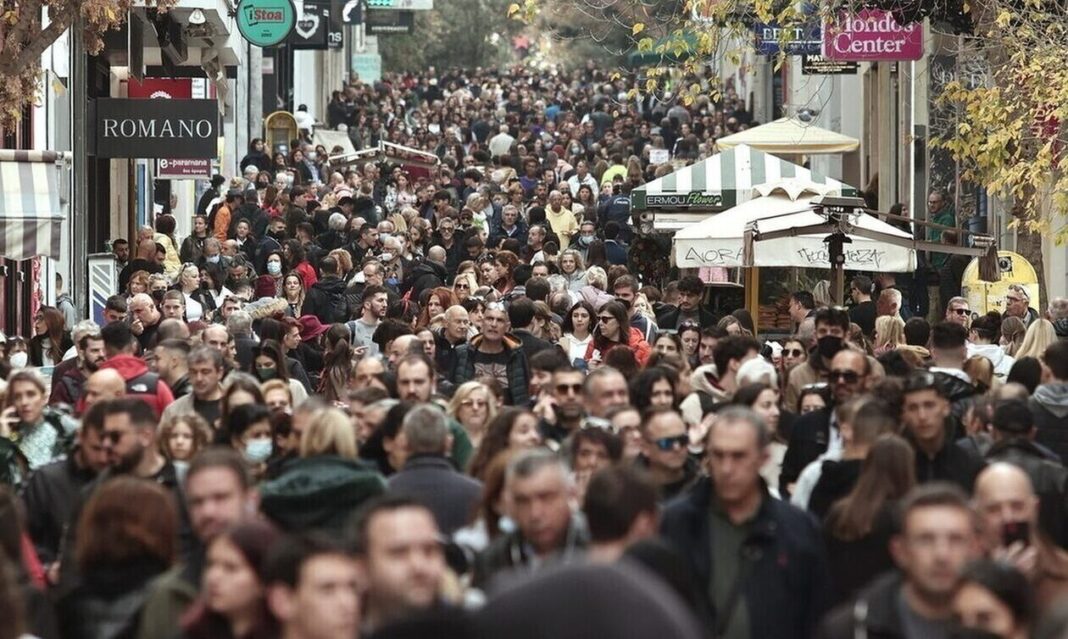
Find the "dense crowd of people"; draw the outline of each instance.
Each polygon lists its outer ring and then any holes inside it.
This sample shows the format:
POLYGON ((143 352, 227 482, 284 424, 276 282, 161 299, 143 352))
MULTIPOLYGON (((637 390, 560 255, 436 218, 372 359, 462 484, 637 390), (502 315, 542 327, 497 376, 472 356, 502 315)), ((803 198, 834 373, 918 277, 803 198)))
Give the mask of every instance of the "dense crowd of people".
POLYGON ((442 163, 423 176, 377 158, 341 168, 301 140, 274 157, 256 140, 237 179, 216 178, 198 205, 189 237, 177 238, 174 216, 162 214, 131 243, 115 242, 120 284, 97 323, 49 306, 37 312, 32 339, 7 338, 0 349, 0 639, 448 637, 910 638, 1066 636, 1068 625, 1068 460, 1068 300, 1056 299, 1040 313, 1024 286, 1009 286, 1002 314, 976 314, 963 297, 950 297, 938 322, 910 316, 893 274, 854 275, 848 309, 819 303, 809 290, 790 295, 791 336, 762 339, 745 308, 720 316, 708 306, 704 281, 689 273, 662 282, 629 260, 629 190, 663 169, 648 164, 649 147, 687 154, 747 122, 731 94, 718 104, 625 103, 620 84, 588 68, 572 73, 435 72, 346 87, 327 108, 327 127, 345 126, 358 149, 387 140, 435 153, 442 163))

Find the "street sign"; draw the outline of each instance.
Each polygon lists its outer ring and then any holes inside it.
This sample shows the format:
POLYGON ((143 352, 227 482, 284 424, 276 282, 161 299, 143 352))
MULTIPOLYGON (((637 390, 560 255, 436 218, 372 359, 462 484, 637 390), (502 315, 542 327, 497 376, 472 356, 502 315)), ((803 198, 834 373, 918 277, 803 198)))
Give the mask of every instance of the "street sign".
POLYGON ((390 11, 368 10, 365 15, 365 26, 367 35, 383 35, 406 34, 412 33, 414 22, 414 11, 390 11))
POLYGON ((434 8, 433 0, 365 0, 368 9, 412 10, 421 11, 428 11, 434 8))
POLYGON ((209 179, 211 172, 211 161, 207 159, 178 159, 164 158, 158 160, 156 179, 172 179, 176 180, 209 179))
POLYGON ((295 50, 321 50, 327 48, 327 38, 330 16, 330 9, 328 4, 305 0, 302 14, 295 24, 288 41, 289 45, 295 50))
POLYGON ((821 55, 803 55, 801 62, 802 75, 837 75, 856 74, 858 71, 859 63, 855 61, 829 60, 821 55))
POLYGON ((296 10, 292 0, 241 0, 237 10, 237 26, 240 34, 251 44, 262 47, 272 47, 285 41, 297 22, 296 10))
POLYGON ((922 22, 900 26, 890 12, 874 9, 864 9, 858 13, 840 12, 837 19, 827 24, 823 33, 822 54, 829 59, 859 61, 892 61, 919 60, 923 55, 924 38, 922 22))
POLYGON ((784 39, 783 34, 784 28, 775 23, 756 23, 754 27, 756 42, 755 48, 757 53, 763 55, 777 55, 781 50, 787 55, 819 54, 822 46, 822 28, 818 22, 811 22, 790 27, 784 39))
POLYGON ((362 23, 362 0, 345 0, 341 13, 342 23, 347 24, 358 24, 362 23))

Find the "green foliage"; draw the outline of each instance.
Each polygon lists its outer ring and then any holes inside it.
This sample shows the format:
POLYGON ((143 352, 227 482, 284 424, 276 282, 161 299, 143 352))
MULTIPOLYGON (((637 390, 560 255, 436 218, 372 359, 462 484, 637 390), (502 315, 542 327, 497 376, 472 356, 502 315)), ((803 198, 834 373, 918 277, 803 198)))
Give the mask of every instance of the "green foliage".
POLYGON ((485 66, 507 62, 510 58, 512 36, 522 30, 522 22, 509 17, 509 0, 444 0, 435 4, 435 10, 417 12, 412 35, 391 35, 378 37, 384 70, 392 72, 423 70, 430 66, 438 68, 485 66))

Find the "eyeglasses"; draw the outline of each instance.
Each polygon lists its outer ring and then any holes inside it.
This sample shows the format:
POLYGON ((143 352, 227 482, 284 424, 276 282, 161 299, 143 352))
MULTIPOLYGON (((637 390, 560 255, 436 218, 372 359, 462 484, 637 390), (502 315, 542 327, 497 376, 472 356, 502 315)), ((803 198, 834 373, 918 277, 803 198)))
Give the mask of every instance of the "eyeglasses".
POLYGON ((459 282, 456 286, 457 289, 462 290, 469 290, 470 286, 467 284, 459 284, 459 282))
POLYGON ((952 313, 953 313, 959 316, 964 316, 969 314, 971 310, 964 308, 956 308, 954 309, 950 309, 952 313))
POLYGON ((805 354, 804 350, 800 349, 783 349, 782 354, 787 357, 800 357, 805 354))
POLYGON ((598 315, 598 320, 605 323, 609 322, 615 319, 614 316, 608 315, 600 315, 599 317, 598 315))
POLYGON ((689 444, 689 435, 683 434, 678 436, 661 438, 650 441, 660 450, 663 451, 670 451, 679 448, 684 448, 689 444))
POLYGON ((488 401, 481 399, 468 399, 461 401, 460 406, 468 408, 482 408, 488 406, 488 401))
POLYGON ((1023 298, 1010 296, 1006 296, 1006 301, 1010 303, 1017 303, 1023 301, 1023 298))
POLYGON ((860 378, 860 374, 855 371, 849 370, 832 370, 828 378, 833 382, 840 380, 848 384, 856 383, 860 378))
POLYGON ((562 395, 572 393, 577 395, 581 393, 583 385, 579 383, 568 384, 562 383, 554 385, 556 392, 562 395))
POLYGON ((821 392, 828 388, 828 384, 823 382, 818 382, 816 383, 812 383, 806 384, 801 387, 801 391, 804 392, 814 391, 821 392))

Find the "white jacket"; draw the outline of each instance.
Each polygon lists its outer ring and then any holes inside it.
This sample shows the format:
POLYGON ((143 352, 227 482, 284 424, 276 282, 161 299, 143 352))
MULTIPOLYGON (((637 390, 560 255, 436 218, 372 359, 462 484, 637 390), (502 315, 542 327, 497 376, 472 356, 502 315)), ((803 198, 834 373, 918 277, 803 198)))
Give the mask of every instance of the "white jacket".
POLYGON ((988 359, 994 367, 994 374, 997 379, 1002 382, 1006 381, 1008 375, 1015 362, 1014 358, 1006 354, 998 344, 969 344, 967 350, 968 357, 979 355, 988 359))

